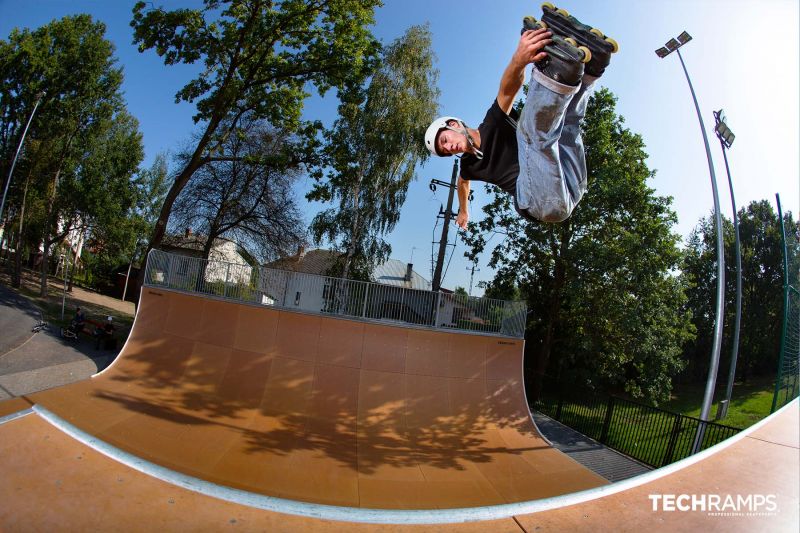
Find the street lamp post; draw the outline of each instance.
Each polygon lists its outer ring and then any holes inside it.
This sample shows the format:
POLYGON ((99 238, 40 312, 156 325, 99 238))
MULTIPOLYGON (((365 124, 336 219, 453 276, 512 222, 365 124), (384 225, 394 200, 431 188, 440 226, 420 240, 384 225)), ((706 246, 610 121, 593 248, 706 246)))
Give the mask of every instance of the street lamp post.
MULTIPOLYGON (((702 421, 708 422, 719 364, 724 312, 724 248, 718 190, 708 139, 697 99, 686 67, 679 49, 693 38, 685 31, 676 38, 670 39, 663 47, 656 50, 656 54, 663 58, 675 51, 678 55, 686 77, 695 106, 705 146, 712 187, 717 238, 717 255, 718 259, 717 268, 717 286, 716 313, 713 342, 708 377, 700 417, 702 421)), ((697 453, 701 449, 706 424, 700 423, 698 428, 691 453, 697 453)))
POLYGON ((2 199, 0 202, 0 220, 2 220, 2 216, 9 186, 11 182, 14 169, 20 152, 30 125, 38 107, 44 95, 44 91, 37 94, 35 103, 19 142, 14 158, 11 165, 4 189, 2 199))
POLYGON ((715 132, 720 141, 726 169, 731 198, 735 236, 736 276, 736 308, 733 343, 725 399, 721 403, 717 418, 723 420, 726 416, 729 408, 737 363, 740 333, 742 289, 741 258, 740 237, 738 217, 731 175, 726 153, 733 143, 735 136, 727 124, 724 111, 714 112, 715 122, 715 132))

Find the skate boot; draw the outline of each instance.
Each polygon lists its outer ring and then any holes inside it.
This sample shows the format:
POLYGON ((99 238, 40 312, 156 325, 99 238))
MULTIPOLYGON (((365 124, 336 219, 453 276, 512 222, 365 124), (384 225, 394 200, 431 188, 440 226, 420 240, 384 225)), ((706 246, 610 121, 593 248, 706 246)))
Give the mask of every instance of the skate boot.
POLYGON ((618 43, 598 29, 585 25, 562 8, 557 8, 548 2, 542 4, 543 13, 541 22, 555 34, 559 34, 565 38, 571 38, 580 46, 586 46, 591 52, 592 58, 585 66, 585 73, 597 77, 601 76, 609 64, 611 54, 616 53, 619 49, 618 43))
MULTIPOLYGON (((535 67, 541 72, 558 83, 571 86, 578 86, 584 73, 584 63, 588 63, 592 59, 592 54, 589 48, 578 45, 574 39, 565 38, 553 32, 550 44, 546 45, 543 50, 547 53, 547 57, 535 63, 535 67)), ((528 16, 523 19, 522 33, 528 30, 534 30, 548 27, 535 19, 535 18, 528 16)))

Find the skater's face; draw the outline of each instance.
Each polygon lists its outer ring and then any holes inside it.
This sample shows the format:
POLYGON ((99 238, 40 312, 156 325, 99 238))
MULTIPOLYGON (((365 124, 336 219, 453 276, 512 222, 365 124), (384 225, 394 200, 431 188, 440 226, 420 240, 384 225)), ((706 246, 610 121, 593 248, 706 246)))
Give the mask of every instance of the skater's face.
MULTIPOLYGON (((459 132, 448 129, 444 129, 439 132, 436 142, 438 152, 444 155, 451 155, 461 153, 468 151, 468 143, 464 134, 459 132)), ((461 129, 457 121, 452 120, 447 123, 450 127, 461 129)))

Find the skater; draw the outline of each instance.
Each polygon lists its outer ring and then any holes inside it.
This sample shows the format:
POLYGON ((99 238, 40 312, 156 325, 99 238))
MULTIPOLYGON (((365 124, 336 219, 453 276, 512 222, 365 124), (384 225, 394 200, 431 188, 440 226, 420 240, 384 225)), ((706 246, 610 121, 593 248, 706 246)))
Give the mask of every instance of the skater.
POLYGON ((585 113, 591 88, 604 71, 617 47, 614 41, 585 26, 563 11, 544 7, 544 18, 553 30, 531 17, 525 17, 521 36, 515 51, 501 78, 497 97, 476 130, 455 117, 437 117, 425 132, 425 143, 431 153, 438 156, 462 154, 458 190, 459 207, 456 224, 465 229, 469 220, 468 201, 471 180, 495 184, 514 198, 514 207, 524 218, 558 223, 568 218, 587 189, 587 172, 579 124, 585 113), (520 116, 513 109, 514 99, 523 85, 526 67, 533 63, 531 79, 526 101, 520 116))

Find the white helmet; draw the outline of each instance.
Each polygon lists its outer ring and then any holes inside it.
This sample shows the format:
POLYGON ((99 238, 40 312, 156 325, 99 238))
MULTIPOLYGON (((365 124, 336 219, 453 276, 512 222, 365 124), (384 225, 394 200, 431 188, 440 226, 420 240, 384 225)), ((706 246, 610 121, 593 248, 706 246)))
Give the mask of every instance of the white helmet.
POLYGON ((469 144, 475 151, 475 155, 480 159, 483 155, 481 151, 476 148, 473 140, 468 131, 465 123, 457 117, 451 116, 442 116, 434 120, 427 129, 425 135, 425 144, 428 149, 433 155, 443 157, 449 157, 450 154, 443 154, 438 151, 436 144, 436 138, 441 130, 448 129, 463 134, 466 138, 469 144), (459 124, 459 128, 448 125, 451 120, 455 121, 459 124))
POLYGON ((466 129, 466 125, 459 118, 451 116, 444 116, 435 119, 427 129, 425 135, 425 144, 429 151, 434 155, 442 157, 446 157, 450 155, 439 153, 436 147, 436 139, 440 131, 444 129, 450 129, 454 131, 461 131, 448 125, 448 121, 455 120, 460 124, 465 131, 466 129))

